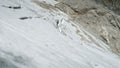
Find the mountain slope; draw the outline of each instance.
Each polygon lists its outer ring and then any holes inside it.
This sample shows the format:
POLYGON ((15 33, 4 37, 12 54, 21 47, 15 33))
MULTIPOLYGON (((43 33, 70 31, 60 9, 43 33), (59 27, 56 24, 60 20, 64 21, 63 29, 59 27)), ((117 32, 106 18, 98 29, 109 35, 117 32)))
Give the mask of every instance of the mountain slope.
MULTIPOLYGON (((0 0, 0 50, 0 67, 5 68, 119 68, 120 62, 119 58, 114 54, 109 51, 109 47, 104 43, 103 42, 96 38, 81 27, 76 24, 75 21, 70 20, 71 18, 67 15, 56 8, 55 9, 46 9, 40 6, 34 2, 29 0, 0 0)), ((58 3, 52 0, 50 1, 45 0, 41 0, 37 1, 39 2, 51 5, 51 6, 58 3)))
MULTIPOLYGON (((120 39, 120 14, 119 16, 116 12, 119 12, 119 8, 116 8, 118 7, 114 5, 116 1, 117 4, 117 0, 104 0, 104 2, 106 2, 104 3, 110 5, 107 7, 102 5, 105 4, 102 2, 103 0, 62 0, 64 1, 60 1, 60 3, 57 3, 56 6, 57 7, 73 18, 73 20, 78 21, 76 22, 84 27, 84 29, 85 29, 90 32, 95 36, 102 40, 104 43, 108 44, 111 49, 111 51, 117 54, 118 55, 120 55, 120 45, 119 47, 120 41, 119 43, 120 39), (108 10, 110 9, 108 8, 115 9, 115 12, 114 12, 110 10, 108 10), (111 3, 115 2, 114 3, 114 4, 111 3)), ((118 3, 119 5, 119 2, 118 3)))

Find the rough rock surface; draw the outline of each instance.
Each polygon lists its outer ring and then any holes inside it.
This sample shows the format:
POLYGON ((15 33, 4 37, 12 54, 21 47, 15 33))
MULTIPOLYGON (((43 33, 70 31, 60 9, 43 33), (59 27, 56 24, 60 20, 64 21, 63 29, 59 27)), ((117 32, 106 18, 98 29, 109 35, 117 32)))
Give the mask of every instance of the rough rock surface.
POLYGON ((98 3, 100 3, 108 7, 109 9, 114 11, 115 13, 120 14, 120 6, 119 8, 120 4, 120 0, 94 0, 98 3))
POLYGON ((118 2, 120 0, 115 0, 116 2, 115 2, 111 0, 103 0, 105 1, 101 0, 58 0, 61 2, 57 4, 56 3, 56 7, 60 9, 72 17, 75 21, 79 22, 80 25, 84 26, 84 28, 93 34, 97 37, 104 41, 107 44, 111 47, 111 51, 115 52, 116 54, 120 55, 120 44, 119 46, 120 42, 120 17, 117 13, 116 15, 117 12, 118 14, 119 8, 118 6, 120 2, 118 2), (111 11, 112 10, 114 11, 111 11))

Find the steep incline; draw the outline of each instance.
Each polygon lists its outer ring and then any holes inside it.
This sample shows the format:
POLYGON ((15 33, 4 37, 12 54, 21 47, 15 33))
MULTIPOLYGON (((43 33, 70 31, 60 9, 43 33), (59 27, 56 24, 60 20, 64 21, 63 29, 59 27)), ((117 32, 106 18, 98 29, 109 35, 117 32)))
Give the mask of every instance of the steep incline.
MULTIPOLYGON (((71 21, 69 16, 68 16, 56 8, 55 9, 46 9, 42 7, 34 2, 29 0, 0 0, 0 68, 120 68, 120 61, 118 57, 114 54, 109 51, 109 47, 101 41, 97 39, 92 35, 90 34, 81 27, 76 24, 75 25, 75 21, 71 21)), ((42 3, 46 2, 46 4, 53 5, 58 3, 52 0, 50 1, 44 0, 39 0, 38 2, 42 3)))
POLYGON ((95 36, 102 40, 104 43, 108 44, 111 49, 111 51, 119 55, 120 55, 120 45, 119 47, 120 41, 119 43, 120 39, 120 15, 118 15, 114 12, 109 9, 111 6, 111 9, 114 9, 114 11, 118 12, 120 11, 118 6, 117 5, 119 4, 118 0, 62 0, 62 1, 59 2, 61 3, 57 3, 56 6, 57 7, 61 10, 63 11, 69 15, 73 18, 73 20, 77 21, 77 23, 78 23, 84 27, 84 29, 88 30, 90 32, 95 36), (103 6, 104 3, 103 3, 104 1, 107 6, 109 6, 109 8, 105 6, 103 6), (117 3, 115 6, 115 1, 117 3), (113 3, 114 1, 114 4, 111 3, 113 3), (101 1, 102 1, 103 1, 102 3, 101 1))

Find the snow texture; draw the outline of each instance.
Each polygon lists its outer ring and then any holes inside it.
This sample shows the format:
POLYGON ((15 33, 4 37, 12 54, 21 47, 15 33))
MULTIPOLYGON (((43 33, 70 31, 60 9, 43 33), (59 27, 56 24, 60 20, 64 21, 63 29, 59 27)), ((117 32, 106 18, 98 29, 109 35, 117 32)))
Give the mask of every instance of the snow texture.
MULTIPOLYGON (((0 0, 0 68, 120 68, 120 61, 118 57, 114 54, 109 51, 109 47, 101 41, 90 34, 85 30, 73 21, 70 20, 69 16, 60 11, 48 10, 37 5, 31 1, 29 0, 0 0), (20 6, 22 8, 17 9, 9 8, 9 6, 14 7, 20 6)), ((44 1, 53 5, 58 2, 56 2, 52 0, 38 0, 40 1, 44 1)))

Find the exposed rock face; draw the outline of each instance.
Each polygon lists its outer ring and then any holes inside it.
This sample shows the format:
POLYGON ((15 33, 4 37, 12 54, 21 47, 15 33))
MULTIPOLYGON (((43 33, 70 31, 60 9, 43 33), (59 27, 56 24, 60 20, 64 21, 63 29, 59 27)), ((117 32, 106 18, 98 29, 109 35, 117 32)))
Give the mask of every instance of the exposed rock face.
POLYGON ((109 8, 110 9, 114 11, 115 13, 120 14, 120 0, 94 0, 98 3, 99 3, 103 4, 109 8))
POLYGON ((113 10, 118 13, 119 12, 120 12, 119 8, 120 8, 119 6, 120 0, 113 0, 115 1, 111 0, 60 0, 60 3, 55 6, 57 7, 66 13, 72 16, 75 21, 79 22, 80 25, 84 26, 84 28, 93 34, 97 37, 104 41, 104 42, 110 46, 112 51, 115 52, 115 53, 120 55, 120 16, 115 14, 113 11, 110 11, 113 10), (107 6, 108 7, 103 6, 103 4, 107 6), (112 9, 110 10, 108 9, 112 9))

